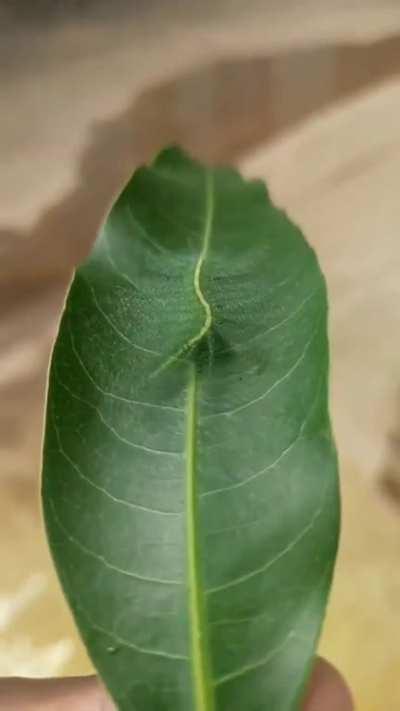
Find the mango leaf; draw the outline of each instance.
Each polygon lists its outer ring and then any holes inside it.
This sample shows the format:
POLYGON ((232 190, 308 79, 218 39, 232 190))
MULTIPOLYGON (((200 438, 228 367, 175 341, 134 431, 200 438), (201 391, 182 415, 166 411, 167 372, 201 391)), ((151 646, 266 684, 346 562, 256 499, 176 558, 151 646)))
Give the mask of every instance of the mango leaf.
POLYGON ((261 182, 246 182, 231 169, 203 167, 176 149, 168 149, 149 168, 139 168, 114 205, 89 259, 78 269, 68 296, 51 364, 44 455, 43 498, 48 537, 61 582, 92 660, 121 711, 292 711, 300 708, 325 610, 336 551, 338 526, 337 460, 331 434, 327 403, 328 353, 326 326, 327 305, 325 285, 314 254, 296 227, 271 202, 261 182))

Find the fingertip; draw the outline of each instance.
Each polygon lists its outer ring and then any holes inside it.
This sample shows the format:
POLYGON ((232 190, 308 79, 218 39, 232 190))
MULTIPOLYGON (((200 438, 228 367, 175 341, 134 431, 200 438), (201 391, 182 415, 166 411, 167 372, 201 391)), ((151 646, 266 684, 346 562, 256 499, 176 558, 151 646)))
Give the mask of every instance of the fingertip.
POLYGON ((71 681, 79 687, 80 698, 82 702, 90 703, 90 708, 94 711, 117 711, 106 689, 99 679, 99 678, 95 676, 84 677, 71 681))
POLYGON ((311 679, 310 688, 305 702, 304 711, 354 711, 354 706, 350 690, 343 678, 336 668, 324 659, 318 659, 311 679))

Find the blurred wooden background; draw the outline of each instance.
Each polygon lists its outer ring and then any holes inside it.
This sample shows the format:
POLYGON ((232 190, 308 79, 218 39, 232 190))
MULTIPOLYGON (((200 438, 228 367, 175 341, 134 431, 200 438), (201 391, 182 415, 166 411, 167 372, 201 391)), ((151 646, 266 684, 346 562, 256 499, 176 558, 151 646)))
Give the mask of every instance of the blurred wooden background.
POLYGON ((400 706, 399 664, 400 604, 400 495, 399 432, 400 261, 398 188, 400 172, 400 9, 397 2, 336 2, 335 6, 315 1, 275 3, 248 2, 246 13, 236 0, 201 5, 194 1, 190 12, 175 0, 165 13, 157 2, 135 5, 136 16, 99 18, 88 6, 85 22, 77 23, 82 7, 69 14, 64 4, 51 22, 25 20, 4 6, 0 55, 0 87, 3 94, 0 139, 3 172, 0 177, 0 481, 3 490, 0 502, 0 672, 40 675, 86 671, 90 667, 76 635, 50 566, 41 526, 37 494, 41 430, 47 362, 65 290, 73 265, 86 254, 113 196, 139 162, 149 159, 164 144, 177 141, 203 159, 235 163, 249 174, 266 178, 276 199, 301 223, 321 258, 330 286, 334 422, 341 454, 344 501, 344 529, 340 562, 322 648, 348 675, 363 711, 397 711, 400 706))

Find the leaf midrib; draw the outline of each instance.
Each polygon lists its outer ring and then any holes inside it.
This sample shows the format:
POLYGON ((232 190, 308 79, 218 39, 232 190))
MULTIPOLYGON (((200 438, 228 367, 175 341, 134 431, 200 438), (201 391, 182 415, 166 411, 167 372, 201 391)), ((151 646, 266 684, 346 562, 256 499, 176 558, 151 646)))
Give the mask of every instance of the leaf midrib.
MULTIPOLYGON (((206 633, 205 606, 201 569, 201 554, 199 542, 199 531, 197 465, 197 449, 198 393, 199 385, 196 364, 192 362, 189 368, 189 377, 187 403, 186 466, 187 490, 187 546, 190 630, 191 634, 192 662, 192 671, 195 695, 196 711, 215 711, 214 694, 211 683, 211 674, 208 644, 206 633)), ((204 307, 205 319, 203 325, 191 342, 192 347, 206 336, 212 326, 212 314, 210 305, 205 298, 201 288, 201 272, 207 256, 211 237, 214 212, 213 174, 207 171, 206 178, 205 223, 201 250, 194 273, 194 289, 199 302, 204 307)))

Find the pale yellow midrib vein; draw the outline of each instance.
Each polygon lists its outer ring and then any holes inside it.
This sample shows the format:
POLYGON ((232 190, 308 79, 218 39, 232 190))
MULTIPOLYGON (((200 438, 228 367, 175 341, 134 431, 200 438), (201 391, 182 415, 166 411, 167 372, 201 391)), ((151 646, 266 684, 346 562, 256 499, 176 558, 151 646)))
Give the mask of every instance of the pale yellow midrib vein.
MULTIPOLYGON (((196 451, 198 383, 196 364, 191 362, 190 369, 187 404, 186 470, 187 484, 187 538, 189 605, 191 627, 192 669, 195 697, 196 711, 215 711, 214 692, 211 686, 211 671, 209 662, 208 643, 205 633, 204 602, 198 534, 198 499, 196 469, 197 464, 196 451)), ((206 215, 202 249, 194 273, 194 288, 198 299, 204 308, 205 318, 203 326, 193 340, 191 346, 198 342, 207 334, 212 324, 212 314, 211 309, 201 290, 201 272, 208 252, 212 230, 214 207, 213 185, 212 174, 208 173, 206 177, 206 215)))
POLYGON ((212 230, 213 217, 214 213, 214 194, 213 175, 210 170, 206 175, 205 181, 206 185, 206 209, 205 224, 202 242, 202 247, 195 269, 193 283, 195 293, 199 302, 203 307, 205 315, 205 319, 201 328, 186 344, 170 357, 160 366, 154 371, 150 377, 152 379, 156 378, 172 364, 176 362, 181 356, 189 352, 198 344, 211 328, 212 324, 212 314, 210 306, 202 293, 200 282, 202 268, 208 252, 212 230))
POLYGON ((194 287, 196 295, 205 312, 205 320, 203 326, 193 341, 200 342, 212 326, 212 314, 210 305, 203 295, 200 282, 202 269, 206 259, 209 249, 213 223, 214 209, 213 175, 210 171, 206 175, 206 215, 204 231, 203 244, 201 252, 195 268, 194 277, 194 287))

